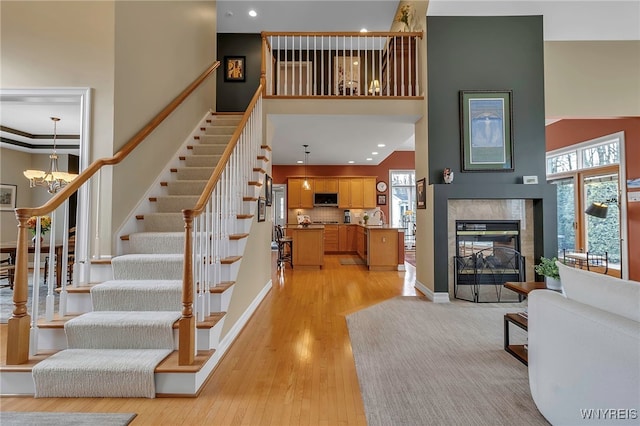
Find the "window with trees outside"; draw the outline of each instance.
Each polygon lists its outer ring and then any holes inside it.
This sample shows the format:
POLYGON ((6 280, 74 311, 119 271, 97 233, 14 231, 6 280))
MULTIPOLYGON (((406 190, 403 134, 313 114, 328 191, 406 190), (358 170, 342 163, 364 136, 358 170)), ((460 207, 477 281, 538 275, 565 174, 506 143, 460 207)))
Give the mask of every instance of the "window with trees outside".
POLYGON ((411 250, 415 249, 415 225, 416 193, 415 170, 390 170, 390 187, 391 191, 390 210, 390 223, 393 227, 404 228, 405 232, 405 250, 411 250))
POLYGON ((610 267, 619 268, 621 257, 620 215, 619 156, 620 139, 617 134, 547 153, 547 182, 557 185, 557 213, 559 258, 561 259, 564 252, 587 252, 598 255, 607 254, 610 267), (607 207, 607 216, 603 218, 587 215, 585 211, 593 202, 604 203, 607 207))

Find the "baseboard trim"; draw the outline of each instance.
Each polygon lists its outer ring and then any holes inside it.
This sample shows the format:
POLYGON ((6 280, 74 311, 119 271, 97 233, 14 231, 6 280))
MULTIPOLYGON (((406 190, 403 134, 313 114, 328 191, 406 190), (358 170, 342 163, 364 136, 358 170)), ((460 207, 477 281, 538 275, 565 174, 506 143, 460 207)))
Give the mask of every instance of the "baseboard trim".
POLYGON ((419 281, 417 279, 414 286, 425 295, 429 299, 435 303, 450 303, 449 293, 445 292, 434 292, 419 281))

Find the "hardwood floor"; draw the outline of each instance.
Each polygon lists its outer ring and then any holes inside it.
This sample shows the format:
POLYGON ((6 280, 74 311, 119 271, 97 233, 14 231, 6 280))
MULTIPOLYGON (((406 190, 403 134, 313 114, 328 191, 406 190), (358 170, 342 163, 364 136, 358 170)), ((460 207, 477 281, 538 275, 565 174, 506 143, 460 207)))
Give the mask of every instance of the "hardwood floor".
MULTIPOLYGON (((89 398, 85 399, 10 397, 0 398, 0 410, 9 411, 133 412, 138 414, 131 425, 367 425, 345 318, 347 314, 400 295, 416 295, 414 269, 409 266, 407 272, 368 272, 363 265, 339 265, 340 255, 327 255, 323 270, 287 270, 281 276, 273 267, 273 287, 207 382, 198 398, 110 399, 89 398)), ((0 340, 6 345, 6 324, 0 327, 0 340)))

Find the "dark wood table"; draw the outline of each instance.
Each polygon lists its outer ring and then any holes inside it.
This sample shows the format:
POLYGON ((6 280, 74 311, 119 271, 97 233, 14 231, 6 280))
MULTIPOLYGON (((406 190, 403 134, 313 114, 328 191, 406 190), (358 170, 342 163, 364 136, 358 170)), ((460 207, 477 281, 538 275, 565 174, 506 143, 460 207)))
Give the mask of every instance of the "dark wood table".
MULTIPOLYGON (((526 312, 518 312, 516 313, 508 313, 504 315, 504 349, 509 353, 526 365, 528 365, 528 357, 526 345, 522 344, 516 345, 510 344, 509 333, 509 323, 514 324, 526 332, 528 329, 528 316, 526 312)), ((539 289, 546 289, 546 286, 544 282, 506 282, 504 287, 517 293, 521 297, 526 297, 531 291, 539 289)))
MULTIPOLYGON (((63 244, 59 244, 54 247, 55 253, 55 266, 56 285, 59 286, 62 284, 62 268, 63 248, 63 244)), ((4 243, 0 245, 0 253, 9 254, 10 262, 11 264, 15 265, 17 247, 15 242, 11 243, 4 243)), ((41 245, 41 255, 49 255, 49 245, 45 243, 41 245)), ((35 247, 31 245, 28 248, 28 253, 35 253, 35 247)))

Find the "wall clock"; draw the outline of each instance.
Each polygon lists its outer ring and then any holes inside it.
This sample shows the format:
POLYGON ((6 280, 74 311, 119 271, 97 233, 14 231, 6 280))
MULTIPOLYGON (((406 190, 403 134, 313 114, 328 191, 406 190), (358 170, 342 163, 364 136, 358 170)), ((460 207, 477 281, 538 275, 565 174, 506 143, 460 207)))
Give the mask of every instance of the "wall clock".
POLYGON ((387 184, 383 181, 379 181, 376 186, 378 192, 385 192, 387 189, 387 184))

